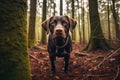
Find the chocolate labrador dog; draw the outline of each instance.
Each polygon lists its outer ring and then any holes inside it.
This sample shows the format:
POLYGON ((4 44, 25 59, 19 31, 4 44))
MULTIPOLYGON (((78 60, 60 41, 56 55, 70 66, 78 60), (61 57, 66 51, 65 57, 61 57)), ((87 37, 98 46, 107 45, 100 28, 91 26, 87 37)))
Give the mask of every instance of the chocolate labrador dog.
POLYGON ((54 16, 50 18, 49 19, 44 21, 42 24, 42 26, 47 33, 49 33, 48 42, 48 48, 49 56, 51 63, 51 67, 52 73, 56 73, 55 63, 56 57, 64 57, 65 64, 64 71, 66 73, 68 73, 68 66, 70 55, 71 50, 72 52, 71 38, 69 34, 69 30, 72 31, 75 27, 77 23, 76 21, 71 18, 70 18, 67 16, 54 16))

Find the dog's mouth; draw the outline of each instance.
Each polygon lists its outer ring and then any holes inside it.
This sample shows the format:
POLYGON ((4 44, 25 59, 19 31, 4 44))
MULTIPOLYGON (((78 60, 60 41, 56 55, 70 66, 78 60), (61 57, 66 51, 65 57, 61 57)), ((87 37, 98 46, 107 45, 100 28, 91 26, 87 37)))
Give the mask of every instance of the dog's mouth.
POLYGON ((64 41, 65 41, 65 38, 62 36, 57 36, 54 38, 52 39, 57 42, 64 41))
POLYGON ((53 39, 56 45, 61 46, 65 44, 65 38, 61 36, 57 36, 54 38, 53 39))
POLYGON ((53 39, 58 39, 56 40, 61 39, 65 39, 66 37, 66 35, 64 34, 56 34, 58 35, 54 34, 53 35, 53 39))

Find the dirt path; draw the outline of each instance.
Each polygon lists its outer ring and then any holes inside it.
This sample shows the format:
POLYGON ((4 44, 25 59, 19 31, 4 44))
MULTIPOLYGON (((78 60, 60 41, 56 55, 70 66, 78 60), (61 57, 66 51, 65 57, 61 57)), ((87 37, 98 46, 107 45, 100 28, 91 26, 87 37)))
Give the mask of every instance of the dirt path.
POLYGON ((46 45, 42 45, 38 46, 42 50, 36 49, 38 48, 30 49, 29 51, 30 57, 30 61, 32 77, 33 80, 113 80, 115 77, 117 72, 117 68, 116 65, 114 65, 110 63, 110 62, 115 59, 110 59, 105 62, 98 68, 96 66, 102 61, 104 56, 106 56, 108 52, 99 51, 93 52, 88 52, 90 53, 85 52, 81 52, 81 49, 84 47, 78 44, 73 44, 73 51, 72 51, 70 60, 69 64, 70 72, 69 74, 65 74, 63 70, 64 63, 63 58, 57 58, 56 61, 56 65, 57 73, 54 75, 51 74, 50 67, 51 66, 50 63, 47 50, 46 49, 46 45), (88 53, 87 54, 86 56, 82 55, 81 54, 81 53, 86 53, 84 54, 88 53), (80 51, 80 55, 79 53, 80 51))

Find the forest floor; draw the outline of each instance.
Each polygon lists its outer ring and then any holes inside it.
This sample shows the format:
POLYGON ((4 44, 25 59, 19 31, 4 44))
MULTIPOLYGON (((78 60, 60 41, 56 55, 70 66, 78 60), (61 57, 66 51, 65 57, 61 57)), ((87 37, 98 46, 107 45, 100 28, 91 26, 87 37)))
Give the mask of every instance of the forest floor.
POLYGON ((106 51, 100 51, 100 50, 92 52, 86 52, 81 51, 84 47, 84 45, 76 44, 74 42, 73 47, 73 51, 71 53, 71 57, 69 62, 69 66, 70 72, 69 74, 65 74, 63 69, 64 67, 64 62, 63 58, 57 58, 56 61, 56 70, 57 70, 56 74, 53 75, 51 72, 51 67, 49 58, 47 50, 47 46, 45 45, 40 45, 36 47, 29 49, 30 60, 31 70, 32 80, 117 80, 116 78, 118 77, 120 69, 119 70, 119 65, 116 65, 116 63, 114 63, 116 59, 117 58, 111 57, 112 55, 110 54, 114 53, 114 50, 106 51))

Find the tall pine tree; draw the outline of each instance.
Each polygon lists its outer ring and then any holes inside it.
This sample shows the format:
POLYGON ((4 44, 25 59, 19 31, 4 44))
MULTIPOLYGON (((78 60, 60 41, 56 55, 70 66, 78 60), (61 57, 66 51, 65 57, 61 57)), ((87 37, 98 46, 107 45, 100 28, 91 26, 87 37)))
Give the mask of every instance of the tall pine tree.
MULTIPOLYGON (((47 0, 43 0, 43 4, 42 13, 42 23, 45 19, 46 21, 46 14, 47 4, 47 0)), ((42 38, 41 42, 42 44, 46 44, 46 33, 44 29, 42 27, 42 38)))
POLYGON ((29 35, 28 40, 29 38, 29 43, 28 43, 30 48, 34 46, 35 44, 35 27, 36 13, 36 0, 30 0, 30 12, 29 25, 29 35))
POLYGON ((85 50, 92 51, 99 49, 104 50, 108 50, 110 48, 106 41, 106 39, 105 39, 103 34, 102 31, 100 21, 98 10, 98 5, 97 0, 89 0, 89 13, 90 21, 91 33, 89 42, 85 49, 85 50))

